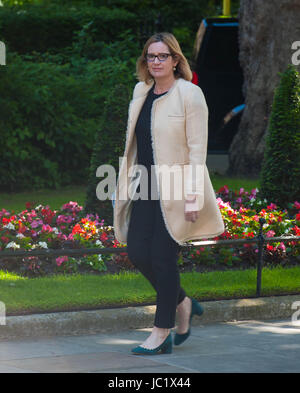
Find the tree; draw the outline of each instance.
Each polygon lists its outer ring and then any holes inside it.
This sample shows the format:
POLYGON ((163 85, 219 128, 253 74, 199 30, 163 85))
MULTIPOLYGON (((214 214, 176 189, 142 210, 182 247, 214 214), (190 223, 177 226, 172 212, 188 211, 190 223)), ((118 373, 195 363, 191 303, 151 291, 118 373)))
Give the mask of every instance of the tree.
MULTIPOLYGON (((244 75, 244 84, 243 89, 246 105, 238 131, 234 138, 230 147, 228 175, 249 176, 257 177, 260 171, 264 153, 266 133, 273 100, 274 90, 279 81, 279 72, 283 72, 290 63, 295 50, 291 50, 293 42, 299 41, 300 31, 299 25, 300 15, 300 0, 279 0, 275 2, 271 0, 241 0, 240 4, 239 17, 240 26, 239 30, 240 52, 240 61, 244 75)), ((297 70, 300 71, 300 65, 297 65, 297 70)))

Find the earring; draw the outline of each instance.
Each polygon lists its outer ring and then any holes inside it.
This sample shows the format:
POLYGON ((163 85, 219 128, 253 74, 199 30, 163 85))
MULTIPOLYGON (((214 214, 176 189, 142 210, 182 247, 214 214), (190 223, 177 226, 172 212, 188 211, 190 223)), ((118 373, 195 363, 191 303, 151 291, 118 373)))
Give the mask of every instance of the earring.
POLYGON ((174 71, 176 71, 176 67, 174 65, 173 70, 174 71))

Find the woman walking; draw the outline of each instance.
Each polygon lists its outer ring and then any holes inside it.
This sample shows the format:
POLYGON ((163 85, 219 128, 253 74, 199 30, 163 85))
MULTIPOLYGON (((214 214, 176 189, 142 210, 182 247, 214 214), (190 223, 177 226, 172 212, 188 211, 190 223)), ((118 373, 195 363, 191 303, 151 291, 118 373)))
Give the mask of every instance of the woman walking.
POLYGON ((190 326, 193 315, 202 315, 203 309, 195 299, 190 299, 180 285, 180 278, 177 262, 181 246, 189 240, 214 237, 224 232, 224 226, 206 165, 208 111, 205 98, 200 88, 192 83, 192 72, 175 37, 169 33, 158 33, 149 38, 137 62, 137 73, 139 80, 135 87, 129 109, 125 150, 119 173, 114 211, 114 229, 117 240, 127 244, 127 250, 130 260, 149 281, 157 292, 155 321, 152 332, 145 342, 131 350, 135 354, 143 354, 172 353, 172 340, 170 331, 175 325, 176 310, 178 315, 178 324, 174 340, 175 345, 181 344, 189 337, 191 330, 190 326))

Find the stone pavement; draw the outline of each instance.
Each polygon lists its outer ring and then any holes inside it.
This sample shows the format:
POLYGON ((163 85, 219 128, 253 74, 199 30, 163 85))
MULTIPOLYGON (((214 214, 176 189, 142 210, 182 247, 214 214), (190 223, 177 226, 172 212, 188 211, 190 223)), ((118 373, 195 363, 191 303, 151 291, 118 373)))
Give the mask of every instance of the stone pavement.
MULTIPOLYGON (((178 347, 173 347, 173 353, 168 355, 164 354, 153 356, 137 356, 130 353, 131 348, 141 343, 148 336, 150 329, 131 329, 126 331, 72 336, 64 336, 10 339, 1 339, 0 344, 0 373, 7 373, 119 373, 136 373, 136 379, 140 379, 143 384, 143 373, 153 373, 163 375, 162 373, 176 373, 176 378, 187 373, 238 373, 242 372, 251 373, 300 373, 300 321, 292 322, 290 318, 285 320, 269 321, 247 321, 204 323, 193 327, 191 336, 185 343, 178 347)), ((126 376, 118 376, 119 380, 124 383, 126 376)), ((138 387, 131 386, 131 391, 138 390, 138 387)), ((160 377, 160 383, 165 381, 160 377)))

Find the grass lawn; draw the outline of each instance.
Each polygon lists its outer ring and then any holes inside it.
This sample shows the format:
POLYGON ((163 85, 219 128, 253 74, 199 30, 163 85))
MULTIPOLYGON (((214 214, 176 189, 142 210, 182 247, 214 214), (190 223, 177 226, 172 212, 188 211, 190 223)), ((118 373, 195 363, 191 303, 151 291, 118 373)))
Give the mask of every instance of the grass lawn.
MULTIPOLYGON (((130 272, 125 272, 119 275, 58 275, 50 277, 32 278, 26 278, 0 270, 0 300, 5 303, 7 315, 41 312, 61 311, 131 305, 155 304, 155 293, 150 285, 142 275, 130 272)), ((253 297, 256 293, 256 269, 251 269, 240 271, 220 271, 204 273, 181 273, 182 286, 186 289, 188 295, 201 300, 213 300, 234 298, 253 297)), ((300 293, 300 267, 284 268, 263 269, 262 278, 262 296, 300 293)))
POLYGON ((40 204, 45 205, 49 205, 53 209, 60 209, 62 205, 70 201, 78 202, 79 205, 83 206, 85 201, 86 195, 86 186, 69 186, 57 190, 43 189, 34 191, 30 191, 18 193, 0 193, 0 211, 3 207, 9 211, 13 210, 18 213, 26 209, 25 202, 32 202, 35 207, 40 204))
MULTIPOLYGON (((82 206, 84 205, 86 194, 86 185, 81 186, 70 186, 55 190, 43 189, 35 191, 30 191, 18 193, 0 193, 0 210, 4 208, 10 211, 14 210, 16 214, 25 209, 25 202, 33 202, 34 206, 41 204, 44 205, 48 205, 53 209, 59 209, 65 203, 72 201, 78 202, 82 206)), ((258 180, 254 179, 238 178, 230 178, 219 175, 211 175, 211 180, 215 191, 226 184, 231 190, 239 190, 242 186, 245 190, 250 191, 259 186, 258 180)))

